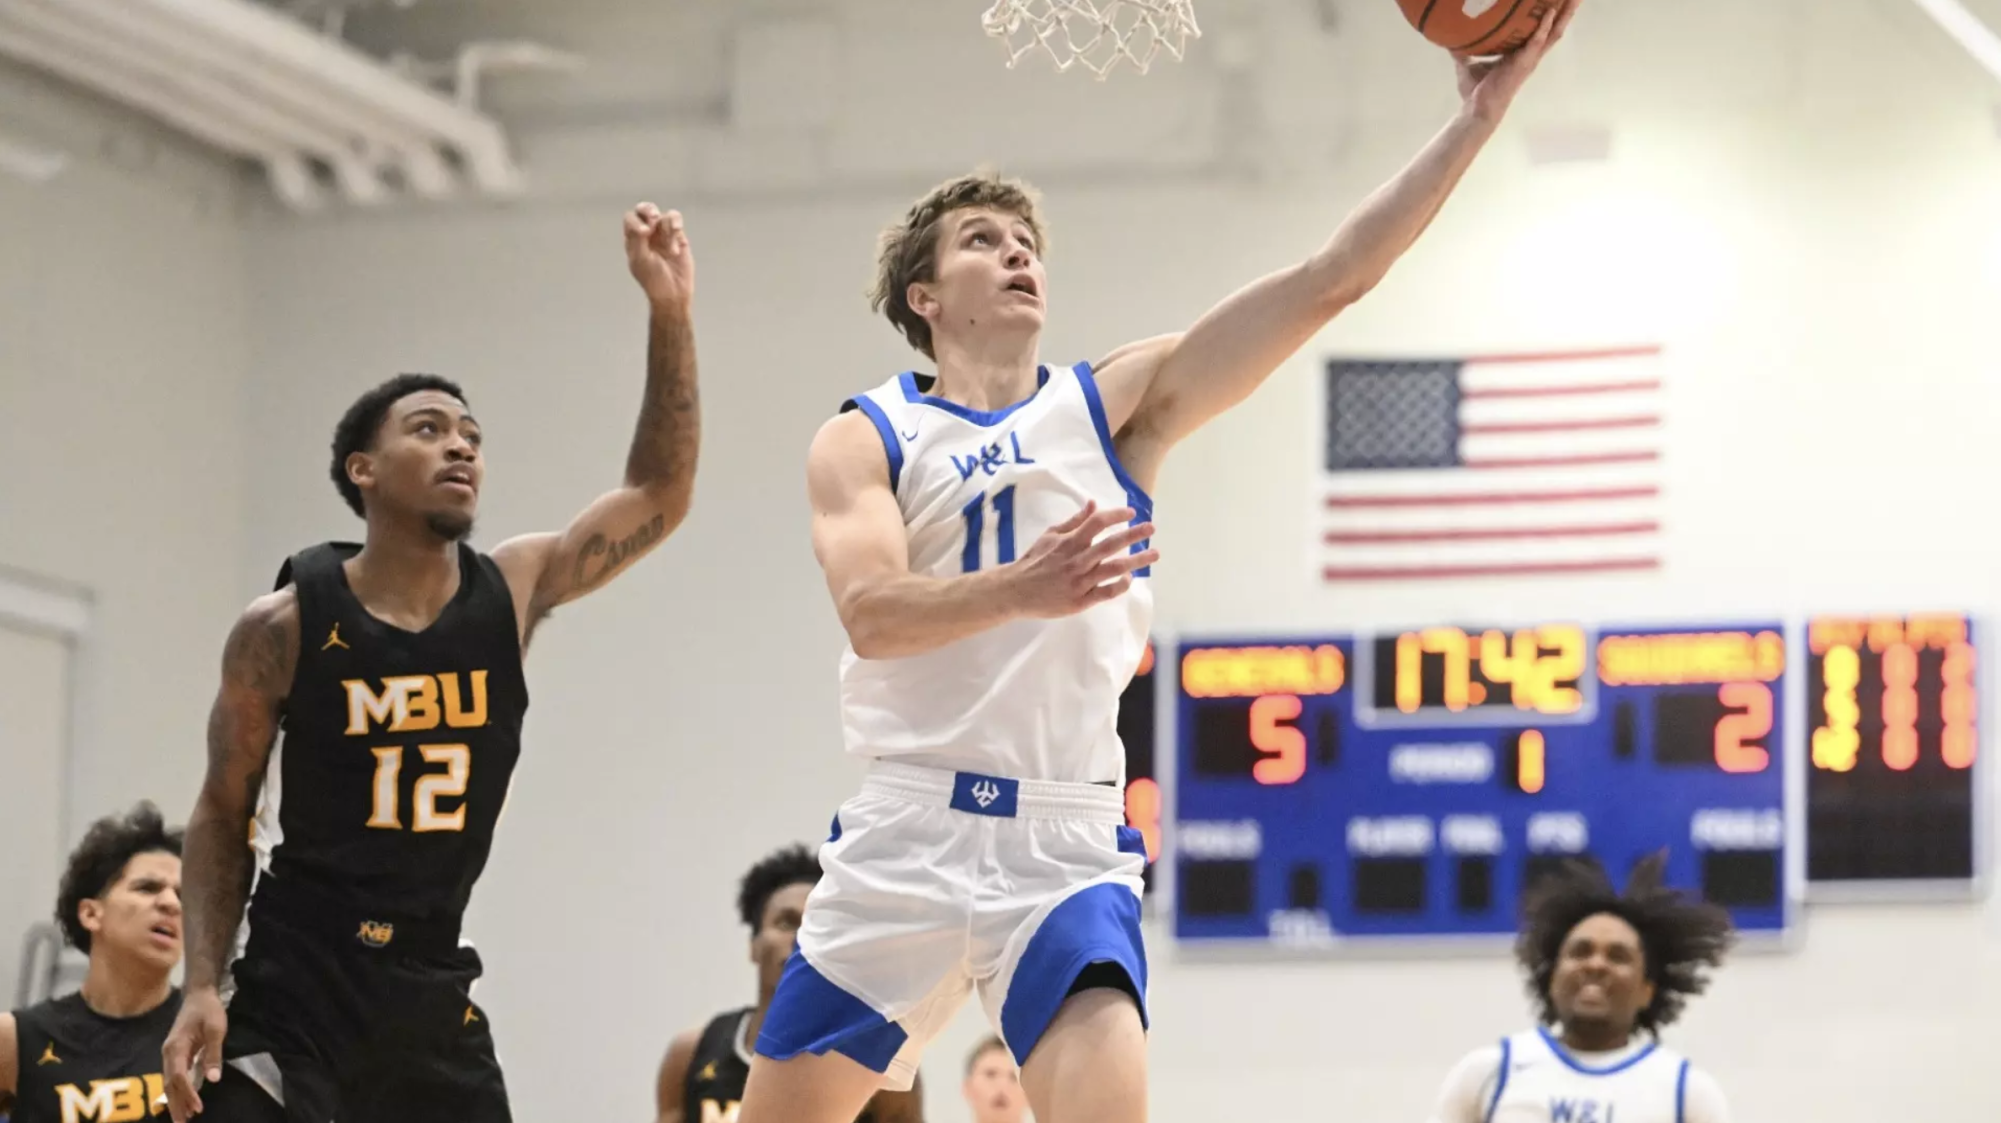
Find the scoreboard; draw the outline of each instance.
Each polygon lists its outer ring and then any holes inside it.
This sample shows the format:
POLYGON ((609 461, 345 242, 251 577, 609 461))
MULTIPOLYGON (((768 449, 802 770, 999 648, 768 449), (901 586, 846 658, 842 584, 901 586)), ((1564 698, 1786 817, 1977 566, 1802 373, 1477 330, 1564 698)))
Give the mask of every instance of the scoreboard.
POLYGON ((1594 628, 1568 621, 1515 628, 1430 627, 1379 635, 1219 638, 1180 642, 1176 654, 1174 811, 1171 840, 1175 932, 1181 940, 1303 943, 1512 934, 1520 892, 1552 863, 1589 854, 1619 881, 1640 858, 1666 848, 1669 879, 1727 907, 1745 933, 1785 931, 1796 895, 1788 891, 1787 690, 1796 679, 1782 622, 1594 628))
POLYGON ((1806 800, 1806 871, 1810 883, 1856 887, 1961 885, 1974 879, 1979 857, 1977 838, 1978 682, 1973 621, 1962 615, 1897 617, 1816 617, 1805 628, 1806 800))
POLYGON ((1143 877, 1146 895, 1150 900, 1155 884, 1155 863, 1161 857, 1165 814, 1164 797, 1155 772, 1155 714, 1158 703, 1155 687, 1156 644, 1149 640, 1135 674, 1121 695, 1117 723, 1125 758, 1124 795, 1127 824, 1140 831, 1150 860, 1143 877))

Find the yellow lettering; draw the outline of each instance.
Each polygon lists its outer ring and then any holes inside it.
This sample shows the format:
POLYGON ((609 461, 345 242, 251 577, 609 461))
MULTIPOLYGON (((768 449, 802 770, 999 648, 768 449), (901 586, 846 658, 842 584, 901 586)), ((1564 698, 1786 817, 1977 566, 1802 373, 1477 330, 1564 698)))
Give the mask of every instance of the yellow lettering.
POLYGON ((463 744, 448 745, 423 745, 418 748, 426 763, 446 763, 447 771, 443 773, 427 773, 418 779, 414 791, 416 807, 413 829, 419 832, 464 830, 465 806, 462 801, 448 813, 440 812, 437 806, 437 799, 462 797, 465 793, 470 772, 470 748, 463 744))
POLYGON ((366 680, 345 680, 342 685, 348 691, 349 721, 345 733, 352 736, 369 734, 371 723, 388 724, 401 708, 401 691, 392 686, 395 679, 385 683, 384 691, 379 695, 374 692, 366 680))
POLYGON ((1302 646, 1275 647, 1201 648, 1189 651, 1182 661, 1183 689, 1193 697, 1257 697, 1272 693, 1323 695, 1335 694, 1345 682, 1345 662, 1339 649, 1329 644, 1310 648, 1302 646))
POLYGON ((438 688, 436 680, 427 674, 385 679, 385 687, 398 689, 400 693, 395 721, 388 727, 391 732, 413 732, 434 729, 439 723, 441 715, 438 703, 438 688))
POLYGON ((159 1115, 167 1111, 162 1074, 147 1074, 144 1079, 146 1091, 146 1097, 149 1108, 148 1115, 159 1115))
MULTIPOLYGON (((413 792, 415 807, 412 829, 419 832, 464 830, 465 808, 463 802, 448 812, 441 812, 436 804, 439 799, 464 797, 468 785, 471 760, 469 746, 464 744, 418 745, 418 752, 426 763, 447 765, 444 773, 429 772, 417 777, 413 792)), ((402 745, 373 748, 377 763, 374 778, 370 817, 366 826, 383 829, 401 829, 400 798, 400 775, 404 752, 402 745)))
POLYGON ((1860 712, 1855 690, 1859 682, 1860 657, 1853 647, 1843 645, 1831 648, 1823 657, 1824 714, 1826 723, 1812 732, 1810 743, 1812 764, 1822 770, 1845 772, 1854 770, 1859 753, 1860 740, 1857 728, 1860 712))
POLYGON ((462 708, 458 674, 446 673, 438 676, 443 691, 446 723, 453 728, 483 727, 487 722, 487 670, 470 671, 470 683, 473 699, 471 711, 462 708))
POLYGON ((1600 679, 1607 685, 1680 685, 1701 683, 1774 682, 1784 670, 1784 639, 1775 632, 1723 632, 1604 637, 1599 646, 1600 679))
POLYGON ((1881 653, 1898 644, 1907 644, 1912 647, 1948 650, 1955 644, 1965 642, 1969 624, 1967 617, 1950 615, 1917 615, 1906 619, 1894 618, 1865 619, 1851 618, 1822 618, 1810 620, 1808 626, 1809 651, 1819 656, 1837 647, 1861 648, 1866 643, 1872 652, 1881 653))
POLYGON ((148 1115, 148 1102, 146 1096, 147 1080, 133 1077, 91 1081, 88 1096, 75 1085, 62 1085, 57 1088, 63 1123, 136 1123, 148 1115))
POLYGON ((702 1123, 735 1123, 738 1115, 739 1102, 734 1100, 723 1102, 705 1098, 702 1103, 702 1123))
POLYGON ((379 694, 367 680, 345 680, 342 684, 348 695, 348 736, 365 736, 378 727, 393 732, 420 732, 435 729, 442 722, 457 729, 486 726, 488 718, 487 670, 476 670, 469 673, 470 705, 466 700, 458 674, 396 676, 383 679, 379 694))
POLYGON ((400 746, 384 746, 371 749, 377 761, 372 789, 371 814, 366 826, 377 829, 401 829, 399 809, 400 791, 399 782, 403 751, 400 746))

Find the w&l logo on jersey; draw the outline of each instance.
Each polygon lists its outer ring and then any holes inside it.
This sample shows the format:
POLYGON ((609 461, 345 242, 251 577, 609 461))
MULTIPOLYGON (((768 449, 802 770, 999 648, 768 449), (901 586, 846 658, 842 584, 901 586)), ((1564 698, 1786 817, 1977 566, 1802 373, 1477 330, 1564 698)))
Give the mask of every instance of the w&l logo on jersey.
POLYGON ((997 785, 992 780, 983 780, 975 783, 970 790, 973 798, 983 809, 989 807, 1001 794, 997 785))
POLYGON ((1550 1123, 1615 1123, 1615 1105, 1590 1099, 1574 1099, 1563 1097, 1552 1097, 1550 1101, 1550 1123))
POLYGON ((1009 433, 1006 439, 1006 446, 997 441, 963 457, 953 453, 950 457, 962 480, 970 479, 975 472, 981 472, 990 477, 995 475, 1001 467, 1012 464, 1022 465, 1035 464, 1035 460, 1024 454, 1017 434, 1009 433))

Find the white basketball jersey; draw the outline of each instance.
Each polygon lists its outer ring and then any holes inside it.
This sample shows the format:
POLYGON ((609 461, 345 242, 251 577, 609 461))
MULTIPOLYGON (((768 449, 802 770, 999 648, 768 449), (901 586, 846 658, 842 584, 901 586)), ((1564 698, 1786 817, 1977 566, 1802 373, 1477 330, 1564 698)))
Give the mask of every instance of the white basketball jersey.
POLYGON ((1497 1091, 1487 1117, 1488 1123, 1681 1123, 1689 1062, 1679 1054, 1652 1041, 1638 1047, 1630 1056, 1600 1065, 1589 1064, 1567 1051, 1544 1028, 1513 1035, 1503 1041, 1497 1091))
MULTIPOLYGON (((849 646, 841 661, 841 702, 846 748, 859 756, 1022 779, 1080 782, 1123 781, 1124 753, 1115 725, 1119 696, 1138 667, 1151 626, 1152 590, 1142 568, 1125 594, 1068 617, 1011 621, 928 652, 904 658, 863 660, 849 646)), ((874 423, 886 448, 892 485, 909 535, 909 568, 916 574, 947 578, 1006 563, 1026 553, 1041 535, 1094 500, 1101 510, 1132 507, 1139 522, 1151 518, 1151 500, 1120 467, 1090 365, 1039 369, 1037 391, 1015 406, 987 413, 924 394, 931 381, 907 372, 852 400, 874 423)))

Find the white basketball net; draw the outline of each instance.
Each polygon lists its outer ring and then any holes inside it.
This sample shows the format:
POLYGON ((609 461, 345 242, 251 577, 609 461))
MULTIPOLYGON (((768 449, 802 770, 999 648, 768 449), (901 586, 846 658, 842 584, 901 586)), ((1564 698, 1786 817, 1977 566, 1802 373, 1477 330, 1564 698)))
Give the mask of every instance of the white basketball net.
POLYGON ((986 33, 1006 45, 1009 69, 1038 48, 1047 52, 1060 72, 1080 65, 1103 80, 1123 61, 1144 75, 1161 50, 1181 60, 1188 38, 1201 36, 1193 13, 1193 0, 996 0, 982 18, 986 33))

